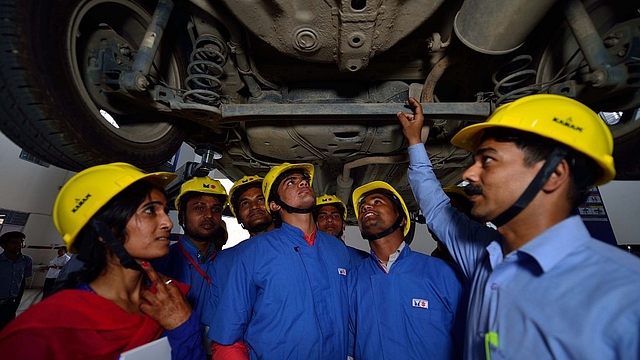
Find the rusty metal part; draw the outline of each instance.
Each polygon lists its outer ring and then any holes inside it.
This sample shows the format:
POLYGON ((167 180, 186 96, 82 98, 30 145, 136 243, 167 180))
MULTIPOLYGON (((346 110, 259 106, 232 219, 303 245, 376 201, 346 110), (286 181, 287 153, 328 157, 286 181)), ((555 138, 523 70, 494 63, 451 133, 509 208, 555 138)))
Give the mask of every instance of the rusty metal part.
POLYGON ((465 0, 454 21, 454 30, 459 39, 467 46, 481 53, 493 55, 505 54, 513 51, 518 48, 555 2, 555 0, 540 0, 536 1, 526 0, 512 0, 508 1, 498 0, 465 0))

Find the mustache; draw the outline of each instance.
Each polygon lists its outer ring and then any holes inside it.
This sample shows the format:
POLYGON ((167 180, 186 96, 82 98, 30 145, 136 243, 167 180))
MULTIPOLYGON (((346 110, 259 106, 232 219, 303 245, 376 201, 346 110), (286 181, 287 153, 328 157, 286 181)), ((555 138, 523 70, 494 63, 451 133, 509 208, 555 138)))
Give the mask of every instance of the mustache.
POLYGON ((251 210, 250 210, 248 215, 251 216, 255 214, 262 214, 266 213, 266 209, 262 208, 256 208, 251 210))
POLYGON ((478 195, 482 195, 483 191, 482 187, 472 184, 468 184, 464 189, 465 193, 469 196, 478 195))

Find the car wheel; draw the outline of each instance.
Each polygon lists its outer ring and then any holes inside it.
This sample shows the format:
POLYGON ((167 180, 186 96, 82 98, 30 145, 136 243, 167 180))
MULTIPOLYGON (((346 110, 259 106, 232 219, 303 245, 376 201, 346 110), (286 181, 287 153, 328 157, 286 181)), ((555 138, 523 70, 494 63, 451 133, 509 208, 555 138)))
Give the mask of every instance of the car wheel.
MULTIPOLYGON (((132 100, 116 91, 105 91, 103 79, 96 77, 95 64, 104 60, 96 56, 104 45, 118 43, 125 63, 138 48, 154 9, 141 1, 99 0, 67 1, 63 2, 39 1, 2 0, 0 16, 3 20, 0 45, 3 54, 0 58, 0 102, 1 130, 14 142, 36 156, 57 166, 76 171, 96 164, 115 161, 125 161, 146 169, 153 169, 174 155, 183 140, 183 131, 169 118, 163 116, 148 104, 152 103, 145 93, 132 100)), ((154 60, 150 78, 169 87, 180 87, 185 62, 177 46, 167 46, 176 35, 168 28, 158 55, 154 60)))

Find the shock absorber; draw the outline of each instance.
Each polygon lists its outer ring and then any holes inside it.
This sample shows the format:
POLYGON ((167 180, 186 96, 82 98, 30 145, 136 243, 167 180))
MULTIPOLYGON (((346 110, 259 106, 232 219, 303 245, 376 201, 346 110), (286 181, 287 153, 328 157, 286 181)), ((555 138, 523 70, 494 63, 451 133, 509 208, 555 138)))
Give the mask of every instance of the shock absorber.
POLYGON ((518 55, 492 75, 492 82, 495 84, 494 91, 495 96, 497 96, 496 105, 499 105, 504 102, 510 102, 527 95, 538 93, 540 90, 540 85, 535 83, 535 78, 537 71, 534 69, 528 68, 534 59, 529 55, 518 55))
POLYGON ((190 56, 190 62, 187 68, 188 75, 185 81, 185 86, 188 90, 182 94, 184 102, 194 102, 214 106, 219 106, 221 98, 219 91, 222 85, 220 78, 223 74, 223 68, 227 61, 228 49, 224 41, 219 38, 212 35, 202 35, 196 39, 193 50, 190 56))

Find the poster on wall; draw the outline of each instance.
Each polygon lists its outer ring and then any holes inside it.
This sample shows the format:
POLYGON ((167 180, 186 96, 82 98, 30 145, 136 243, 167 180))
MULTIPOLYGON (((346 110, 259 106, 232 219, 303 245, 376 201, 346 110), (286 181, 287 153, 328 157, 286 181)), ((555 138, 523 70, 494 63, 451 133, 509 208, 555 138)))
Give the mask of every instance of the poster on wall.
POLYGON ((618 245, 604 205, 599 189, 596 187, 592 187, 589 191, 588 199, 582 205, 578 207, 578 211, 583 221, 587 227, 591 235, 595 238, 613 245, 618 245))

